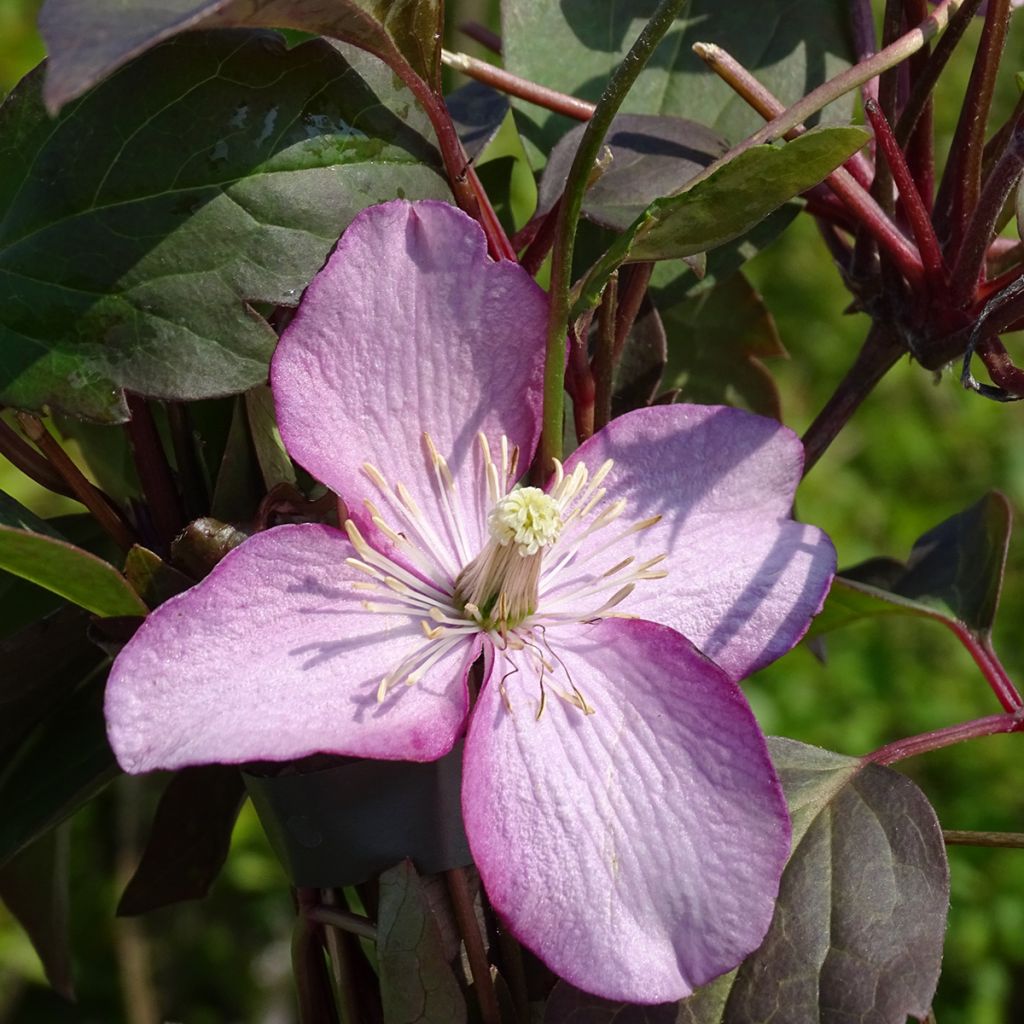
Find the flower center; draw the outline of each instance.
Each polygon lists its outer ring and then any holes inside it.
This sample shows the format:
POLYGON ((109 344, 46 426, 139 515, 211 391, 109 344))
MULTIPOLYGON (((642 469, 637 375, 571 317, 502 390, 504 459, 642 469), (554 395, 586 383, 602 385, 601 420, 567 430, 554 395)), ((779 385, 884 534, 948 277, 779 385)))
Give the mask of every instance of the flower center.
POLYGON ((496 503, 489 514, 488 522, 491 538, 480 553, 459 573, 455 583, 455 603, 486 629, 496 628, 504 631, 514 628, 536 611, 542 552, 558 538, 563 524, 559 503, 537 487, 525 487, 511 492, 496 503))

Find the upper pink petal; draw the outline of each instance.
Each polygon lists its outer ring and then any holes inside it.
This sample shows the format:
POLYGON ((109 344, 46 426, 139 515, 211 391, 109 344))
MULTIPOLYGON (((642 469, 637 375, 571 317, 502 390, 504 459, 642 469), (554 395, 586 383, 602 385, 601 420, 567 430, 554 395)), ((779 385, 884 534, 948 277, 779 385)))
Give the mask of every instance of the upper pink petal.
POLYGON ((502 433, 521 448, 520 468, 528 464, 539 435, 546 314, 546 295, 517 264, 490 260, 481 227, 457 208, 441 203, 396 201, 364 210, 350 225, 327 264, 309 286, 294 319, 283 335, 272 363, 271 377, 283 439, 293 457, 346 500, 351 515, 365 528, 364 498, 372 500, 396 529, 403 530, 362 470, 365 461, 376 465, 390 486, 403 482, 456 564, 475 556, 484 542, 484 524, 478 501, 477 433, 484 432, 496 452, 502 433), (422 436, 429 433, 455 478, 454 502, 469 554, 459 553, 438 497, 422 436))
POLYGON ((386 759, 433 760, 448 752, 461 731, 467 707, 465 675, 480 646, 467 640, 437 661, 417 685, 397 685, 380 704, 377 700, 378 683, 389 670, 427 644, 418 620, 405 615, 368 612, 361 606, 366 594, 352 589, 352 581, 367 579, 344 563, 353 552, 345 536, 327 526, 294 524, 257 534, 227 555, 202 583, 156 608, 114 662, 108 682, 105 707, 109 739, 120 764, 130 773, 214 762, 293 759, 318 751, 386 759))
POLYGON ((667 571, 667 578, 642 581, 621 607, 622 611, 677 629, 737 680, 777 658, 798 642, 821 607, 835 570, 835 551, 828 537, 819 529, 792 521, 790 511, 803 466, 803 446, 791 431, 772 420, 725 406, 672 405, 640 410, 618 418, 585 443, 566 461, 567 472, 582 460, 593 473, 609 458, 615 461, 605 483, 609 500, 625 499, 627 509, 617 522, 586 539, 573 562, 555 578, 541 584, 541 610, 556 603, 557 597, 632 555, 638 564, 660 555, 668 556, 656 569, 667 571), (651 516, 661 516, 657 523, 611 544, 609 539, 651 516))
POLYGON ((682 999, 699 985, 734 967, 761 942, 770 922, 789 843, 789 821, 781 791, 756 722, 736 684, 676 632, 649 622, 609 620, 535 631, 524 650, 494 651, 491 670, 472 716, 464 756, 463 812, 470 845, 490 900, 513 932, 558 974, 586 992, 629 1002, 656 1003, 682 999), (595 713, 585 714, 556 694, 575 686, 595 713), (546 691, 546 706, 538 718, 541 687, 546 691))

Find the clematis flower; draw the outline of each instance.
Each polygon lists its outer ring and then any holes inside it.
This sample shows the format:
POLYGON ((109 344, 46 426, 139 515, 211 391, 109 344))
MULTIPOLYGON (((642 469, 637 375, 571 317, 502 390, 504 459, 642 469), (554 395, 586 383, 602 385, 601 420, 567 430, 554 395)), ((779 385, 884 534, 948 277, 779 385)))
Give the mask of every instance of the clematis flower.
POLYGON ((105 701, 110 740, 122 766, 131 773, 203 763, 293 759, 319 751, 370 758, 426 761, 442 757, 465 733, 463 809, 467 837, 490 901, 512 932, 565 979, 594 994, 635 1002, 672 1001, 735 965, 759 944, 769 924, 789 843, 789 819, 764 741, 736 681, 793 647, 820 606, 834 570, 834 551, 824 534, 789 517, 803 455, 796 436, 773 421, 722 407, 662 406, 622 416, 579 448, 544 488, 515 486, 539 439, 546 296, 517 265, 489 260, 482 232, 470 218, 445 204, 394 202, 367 210, 352 223, 280 341, 270 374, 282 436, 292 456, 348 502, 344 532, 320 524, 288 525, 257 534, 226 556, 202 583, 155 610, 114 663, 105 701), (482 656, 482 683, 471 701, 469 668, 482 656))

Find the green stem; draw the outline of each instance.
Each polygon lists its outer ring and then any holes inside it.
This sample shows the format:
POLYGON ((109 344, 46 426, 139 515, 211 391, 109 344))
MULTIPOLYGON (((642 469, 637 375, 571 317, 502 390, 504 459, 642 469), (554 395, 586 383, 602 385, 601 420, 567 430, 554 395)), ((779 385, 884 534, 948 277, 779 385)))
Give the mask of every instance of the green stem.
POLYGON ((626 56, 610 78, 585 130, 568 176, 559 213, 553 250, 544 388, 543 427, 539 458, 540 474, 545 475, 550 471, 553 459, 561 458, 564 414, 564 369, 573 247, 585 189, 594 164, 611 123, 626 95, 687 0, 661 0, 655 12, 626 56))

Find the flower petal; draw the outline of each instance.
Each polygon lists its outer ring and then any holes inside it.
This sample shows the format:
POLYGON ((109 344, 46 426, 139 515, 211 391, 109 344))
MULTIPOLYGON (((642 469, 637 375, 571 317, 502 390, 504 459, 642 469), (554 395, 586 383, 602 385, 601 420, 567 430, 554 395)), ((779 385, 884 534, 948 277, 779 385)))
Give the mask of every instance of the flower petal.
POLYGON ((361 606, 366 595, 350 586, 363 577, 344 563, 353 551, 341 533, 323 525, 284 526, 256 535, 226 556, 203 582, 154 610, 116 660, 109 676, 105 708, 111 745, 122 767, 131 772, 215 762, 292 759, 319 751, 386 759, 433 760, 448 752, 462 729, 467 706, 465 675, 480 646, 466 638, 437 661, 415 686, 399 685, 379 704, 376 695, 382 675, 427 644, 417 620, 402 614, 371 613, 361 606))
POLYGON ((464 755, 463 807, 467 836, 490 900, 514 933, 564 979, 592 994, 631 1002, 656 1003, 684 998, 697 986, 733 967, 760 943, 767 929, 789 845, 789 821, 781 791, 758 727, 738 687, 675 631, 644 621, 607 620, 593 625, 572 625, 534 632, 534 649, 495 651, 490 674, 473 713, 464 755), (595 713, 586 715, 554 693, 576 686, 595 713), (537 719, 541 656, 555 669, 545 673, 546 707, 537 719))
POLYGON ((669 573, 665 579, 641 581, 620 610, 677 629, 737 680, 776 659, 798 642, 823 603, 835 570, 835 551, 828 537, 819 529, 792 521, 790 513, 803 462, 803 449, 798 437, 775 421, 727 407, 677 405, 638 410, 615 420, 578 449, 565 465, 568 472, 581 460, 593 473, 609 458, 616 462, 604 483, 610 498, 626 500, 626 511, 616 522, 584 540, 573 563, 555 577, 541 580, 541 610, 558 609, 558 599, 631 555, 638 564, 662 554, 668 557, 655 568, 669 573), (608 541, 638 522, 660 514, 660 521, 613 544, 608 541))
POLYGON ((502 433, 521 448, 520 468, 528 464, 539 435, 546 314, 545 294, 517 264, 490 260, 481 228, 463 212, 444 203, 396 201, 367 209, 351 223, 328 262, 308 288, 296 316, 283 335, 273 361, 271 377, 283 439, 292 456, 348 502, 351 516, 366 530, 365 498, 374 501, 390 524, 402 531, 362 469, 364 462, 375 464, 391 487, 404 483, 459 569, 482 548, 484 524, 478 502, 477 433, 482 430, 496 450, 502 433), (427 431, 455 477, 455 507, 469 552, 459 552, 436 494, 436 483, 422 438, 427 431))

